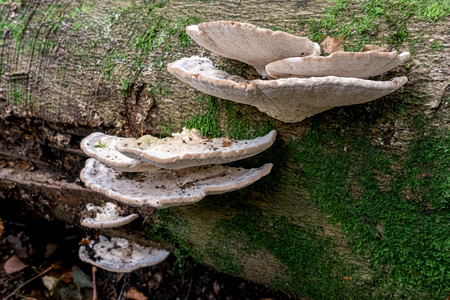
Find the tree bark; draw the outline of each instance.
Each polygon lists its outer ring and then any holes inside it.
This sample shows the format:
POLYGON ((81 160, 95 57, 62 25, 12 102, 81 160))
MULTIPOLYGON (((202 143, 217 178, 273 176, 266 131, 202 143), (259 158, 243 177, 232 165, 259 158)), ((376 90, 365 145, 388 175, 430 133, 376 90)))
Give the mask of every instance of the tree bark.
MULTIPOLYGON (((0 198, 5 202, 20 201, 28 212, 50 219, 57 219, 79 226, 80 213, 86 203, 101 203, 107 199, 84 187, 78 176, 87 156, 78 148, 82 138, 95 131, 124 136, 138 136, 144 133, 163 135, 180 130, 186 120, 208 112, 208 106, 197 98, 202 95, 173 78, 165 69, 167 63, 184 56, 203 55, 210 57, 222 68, 242 72, 249 77, 256 76, 254 70, 240 63, 219 57, 193 44, 181 45, 183 28, 190 23, 217 20, 232 20, 252 23, 265 28, 274 27, 293 33, 304 30, 308 34, 308 21, 322 19, 330 3, 323 1, 168 1, 85 1, 30 1, 1 3, 2 17, 0 104, 0 160, 0 198), (170 33, 163 32, 170 27, 170 33)), ((417 134, 408 123, 418 116, 424 116, 424 136, 435 125, 448 128, 448 65, 444 51, 430 53, 429 48, 415 44, 419 36, 427 46, 437 40, 448 41, 444 21, 435 23, 432 29, 426 21, 418 19, 408 24, 409 37, 399 50, 417 49, 411 61, 389 73, 388 79, 397 75, 408 75, 409 84, 400 91, 370 103, 351 108, 335 108, 295 124, 288 124, 272 119, 255 108, 218 99, 222 132, 227 132, 234 116, 226 115, 229 108, 258 128, 269 124, 280 133, 273 149, 242 164, 259 165, 268 161, 276 164, 271 175, 244 190, 218 196, 209 196, 197 204, 154 212, 148 209, 126 208, 141 213, 142 220, 122 230, 109 230, 107 234, 127 237, 152 246, 150 232, 165 247, 180 256, 189 255, 199 262, 220 270, 302 296, 320 297, 331 291, 335 297, 363 293, 374 281, 374 269, 369 267, 370 253, 357 254, 348 244, 354 237, 341 227, 340 220, 330 222, 330 215, 298 180, 304 174, 296 161, 292 143, 308 133, 313 127, 340 133, 346 139, 360 138, 368 133, 369 144, 379 148, 382 139, 383 153, 391 151, 402 158, 417 134), (392 113, 400 104, 408 110, 407 114, 392 113), (416 101, 419 95, 426 95, 426 101, 416 101), (328 284, 335 287, 319 287, 328 284)), ((364 192, 356 187, 347 188, 354 197, 364 192)), ((380 189, 391 182, 381 174, 380 189)), ((386 35, 390 28, 380 28, 379 36, 386 35)), ((358 174, 349 174, 350 179, 358 180, 358 174)))

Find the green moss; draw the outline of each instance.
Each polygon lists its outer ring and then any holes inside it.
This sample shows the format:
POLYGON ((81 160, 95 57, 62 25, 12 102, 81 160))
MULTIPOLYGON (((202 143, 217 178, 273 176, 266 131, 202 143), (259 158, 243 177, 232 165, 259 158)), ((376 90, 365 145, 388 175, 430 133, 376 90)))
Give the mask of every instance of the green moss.
POLYGON ((312 198, 319 208, 330 215, 330 221, 339 222, 348 235, 356 252, 366 255, 378 275, 375 279, 375 285, 384 295, 416 297, 425 295, 444 298, 450 287, 450 259, 448 255, 450 248, 449 192, 450 188, 448 177, 450 173, 449 148, 449 137, 448 132, 435 133, 430 136, 419 138, 410 146, 404 168, 392 168, 402 162, 394 153, 386 153, 379 147, 373 145, 372 140, 376 140, 372 133, 349 131, 328 128, 325 130, 315 126, 305 135, 291 142, 292 155, 299 172, 299 184, 308 190, 312 198))
POLYGON ((212 137, 230 136, 230 138, 241 139, 249 139, 266 134, 275 127, 272 121, 268 119, 264 119, 260 121, 251 120, 246 117, 242 113, 235 109, 234 103, 226 100, 221 100, 215 97, 203 94, 197 99, 204 105, 204 112, 200 114, 195 115, 186 121, 182 126, 189 128, 194 128, 199 129, 202 135, 212 137))
POLYGON ((434 41, 430 44, 430 48, 431 52, 440 52, 444 50, 444 43, 442 41, 438 40, 435 41, 434 41))
POLYGON ((132 82, 133 80, 130 78, 123 78, 121 81, 121 92, 123 95, 127 95, 130 91, 132 82))
POLYGON ((13 19, 8 19, 5 17, 9 15, 10 10, 8 1, 0 4, 0 15, 2 16, 0 19, 0 31, 4 32, 0 38, 0 42, 3 43, 2 37, 7 34, 12 36, 16 43, 19 43, 24 34, 26 29, 25 18, 26 16, 23 10, 24 4, 20 1, 11 1, 18 4, 17 13, 15 14, 13 19))
MULTIPOLYGON (((185 34, 185 27, 188 25, 201 22, 200 18, 190 16, 184 19, 179 18, 175 19, 170 19, 165 16, 164 11, 166 8, 166 1, 162 1, 157 3, 146 3, 142 5, 133 4, 110 13, 105 19, 105 27, 114 32, 121 30, 133 29, 129 36, 129 40, 123 41, 125 44, 110 51, 107 54, 103 59, 103 67, 102 72, 108 80, 120 81, 122 79, 114 77, 114 70, 117 64, 125 62, 128 67, 129 77, 136 78, 144 68, 151 66, 151 67, 160 71, 165 70, 167 59, 172 59, 173 56, 192 44, 191 38, 185 34), (124 54, 121 49, 133 49, 135 50, 124 54), (121 28, 115 28, 115 24, 120 24, 121 28), (149 57, 153 58, 149 62, 149 57), (159 53, 154 56, 153 53, 159 53)), ((107 39, 104 43, 110 43, 107 39)), ((159 80, 160 74, 156 80, 159 80)))
POLYGON ((363 46, 367 44, 375 44, 386 43, 396 47, 405 42, 409 34, 407 26, 413 17, 417 17, 425 20, 432 21, 440 20, 450 15, 450 6, 449 1, 445 1, 435 0, 431 1, 425 0, 399 0, 395 1, 383 0, 368 0, 363 2, 351 0, 333 0, 334 5, 326 11, 324 17, 319 20, 309 20, 302 25, 306 26, 309 30, 309 34, 312 39, 317 42, 321 42, 324 36, 330 36, 337 37, 344 33, 346 40, 345 46, 347 51, 360 51, 363 46), (380 34, 380 32, 390 32, 386 35, 380 34))
MULTIPOLYGON (((233 252, 230 251, 230 245, 228 240, 227 243, 219 245, 213 245, 215 246, 209 245, 208 254, 213 257, 214 263, 217 269, 223 272, 233 275, 237 276, 242 275, 242 270, 243 268, 239 260, 243 257, 236 256, 233 252)), ((241 249, 235 249, 239 251, 241 249)))
POLYGON ((189 128, 195 128, 200 130, 201 134, 205 136, 213 137, 214 138, 222 136, 221 128, 220 124, 221 106, 220 100, 214 97, 202 94, 197 100, 207 105, 206 111, 202 114, 196 115, 185 122, 184 127, 189 128))
POLYGON ((450 211, 450 132, 445 129, 439 132, 432 131, 426 136, 422 136, 415 139, 411 146, 411 151, 405 166, 405 171, 407 175, 403 181, 399 182, 399 188, 405 192, 411 192, 412 199, 422 206, 425 211, 441 212, 444 213, 450 211))
POLYGON ((16 90, 13 90, 11 94, 12 94, 12 99, 16 102, 21 102, 23 97, 21 92, 16 90))
POLYGON ((361 286, 357 288, 356 283, 362 283, 355 273, 354 269, 343 263, 338 254, 334 249, 335 245, 329 238, 320 237, 320 229, 312 227, 302 227, 295 225, 287 218, 264 214, 256 207, 247 205, 246 207, 241 207, 236 215, 229 219, 225 219, 217 223, 213 232, 211 241, 208 249, 216 256, 216 265, 225 257, 231 265, 225 266, 229 272, 236 275, 240 274, 241 269, 235 259, 242 258, 255 253, 260 249, 269 252, 285 266, 285 272, 280 271, 279 277, 274 279, 273 287, 289 293, 320 299, 335 298, 362 297, 366 293, 361 286), (221 257, 220 252, 221 248, 226 248, 226 256, 221 257), (236 241, 240 242, 235 246, 236 241))
POLYGON ((93 5, 93 3, 89 4, 90 3, 82 3, 82 4, 72 9, 73 10, 69 12, 69 16, 73 19, 77 18, 79 14, 83 13, 92 9, 93 5))
POLYGON ((185 27, 188 25, 195 24, 201 22, 201 19, 196 17, 190 16, 184 19, 169 20, 162 15, 162 9, 165 5, 165 1, 148 6, 145 10, 146 12, 142 17, 144 22, 148 24, 147 29, 144 33, 139 35, 134 39, 133 46, 139 51, 141 55, 147 55, 156 49, 163 49, 164 51, 168 51, 172 48, 180 49, 190 46, 192 42, 189 36, 185 32, 185 27))
POLYGON ((174 254, 177 258, 175 265, 175 270, 181 274, 182 274, 192 261, 197 260, 198 255, 189 243, 189 237, 190 231, 182 215, 178 212, 176 208, 170 208, 156 211, 154 216, 157 221, 147 228, 147 236, 154 241, 170 244, 176 247, 174 254))

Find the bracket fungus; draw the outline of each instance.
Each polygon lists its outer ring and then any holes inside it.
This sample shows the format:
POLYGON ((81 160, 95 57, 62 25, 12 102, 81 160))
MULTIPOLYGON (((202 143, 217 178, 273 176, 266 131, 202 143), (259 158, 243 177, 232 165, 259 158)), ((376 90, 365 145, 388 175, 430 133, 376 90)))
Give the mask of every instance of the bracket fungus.
POLYGON ((138 139, 129 138, 125 139, 115 145, 116 149, 125 155, 165 169, 175 169, 212 164, 221 164, 239 160, 253 156, 267 149, 274 143, 276 136, 276 131, 272 129, 267 135, 250 140, 230 140, 227 138, 216 138, 212 139, 203 137, 197 129, 184 129, 181 133, 172 134, 172 137, 161 139, 148 135, 142 137, 138 139))
POLYGON ((96 206, 91 203, 87 204, 86 207, 87 211, 95 214, 95 217, 86 217, 81 220, 81 225, 86 227, 93 228, 114 228, 126 225, 127 224, 138 218, 138 214, 132 214, 125 216, 121 216, 119 210, 120 208, 112 202, 108 202, 103 206, 96 206))
POLYGON ((168 71, 177 78, 202 92, 224 99, 254 106, 270 116, 285 122, 298 122, 317 113, 335 107, 369 102, 393 92, 408 82, 406 77, 398 77, 388 81, 370 81, 361 79, 379 75, 403 63, 409 56, 409 51, 399 54, 395 51, 387 52, 377 48, 369 48, 374 51, 356 53, 344 52, 343 43, 343 35, 336 39, 327 37, 322 44, 324 51, 332 52, 328 57, 321 57, 320 46, 306 38, 296 36, 283 32, 261 29, 251 24, 225 21, 215 21, 186 27, 186 32, 201 46, 223 56, 239 60, 252 65, 264 78, 269 76, 276 79, 266 80, 247 80, 241 77, 231 75, 215 68, 209 59, 196 56, 181 59, 169 64, 168 71))
POLYGON ((96 159, 103 163, 122 171, 127 172, 131 172, 150 171, 158 168, 142 161, 136 160, 122 154, 115 149, 115 144, 124 139, 119 137, 104 134, 100 132, 95 132, 83 139, 81 143, 81 148, 87 155, 96 159))
POLYGON ((185 168, 177 170, 160 169, 152 172, 143 172, 133 177, 126 177, 118 171, 105 165, 92 158, 87 160, 85 167, 82 171, 80 177, 86 185, 95 191, 126 204, 137 206, 147 205, 157 208, 165 208, 170 206, 191 204, 197 202, 209 194, 219 194, 243 188, 253 183, 269 173, 272 167, 270 163, 266 164, 259 168, 246 169, 216 165, 185 168))
POLYGON ((387 81, 374 81, 355 78, 336 77, 334 76, 303 78, 285 78, 274 80, 258 80, 247 81, 240 77, 231 75, 223 71, 216 69, 209 58, 195 57, 183 58, 167 65, 169 72, 180 80, 205 93, 221 98, 244 104, 252 105, 271 116, 285 122, 298 122, 312 115, 337 106, 343 106, 368 102, 393 92, 408 82, 406 77, 397 77, 387 81))
POLYGON ((410 52, 404 52, 398 55, 397 51, 387 52, 370 51, 366 52, 334 52, 328 56, 304 57, 293 57, 284 59, 270 63, 265 67, 267 72, 272 78, 327 76, 352 77, 357 78, 367 78, 380 75, 404 63, 410 56, 410 52))
POLYGON ((311 55, 320 55, 320 46, 305 37, 300 37, 279 31, 273 31, 269 29, 263 29, 251 24, 227 21, 215 21, 213 22, 201 23, 197 25, 191 25, 186 28, 186 32, 195 42, 201 46, 222 56, 241 61, 253 66, 261 76, 266 76, 265 66, 269 63, 278 60, 289 57, 299 57, 311 55))
POLYGON ((82 245, 79 250, 79 256, 81 260, 101 268, 112 272, 125 273, 131 272, 140 268, 155 265, 165 260, 169 254, 169 252, 165 250, 141 246, 122 238, 111 238, 110 241, 107 237, 100 235, 98 242, 91 241, 88 245, 82 245))

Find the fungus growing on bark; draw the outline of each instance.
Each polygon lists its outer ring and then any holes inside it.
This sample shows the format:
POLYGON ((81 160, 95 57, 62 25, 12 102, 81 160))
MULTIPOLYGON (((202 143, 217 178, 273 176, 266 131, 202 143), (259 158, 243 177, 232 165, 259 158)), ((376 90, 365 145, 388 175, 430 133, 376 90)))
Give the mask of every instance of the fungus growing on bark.
POLYGON ((269 173, 273 164, 266 164, 259 168, 247 169, 217 165, 185 168, 178 170, 169 170, 161 169, 151 172, 124 174, 92 158, 87 160, 85 167, 82 171, 80 177, 87 186, 96 191, 123 203, 136 206, 148 205, 157 208, 163 208, 171 206, 192 204, 200 200, 208 194, 219 194, 243 188, 253 183, 269 173))
POLYGON ((132 214, 125 216, 120 216, 120 208, 115 204, 111 202, 107 202, 104 206, 95 206, 94 204, 90 203, 86 205, 87 211, 96 215, 93 217, 86 217, 81 220, 81 225, 86 227, 93 228, 113 228, 123 226, 129 223, 138 218, 138 214, 132 214))
POLYGON ((181 133, 172 134, 172 137, 161 139, 148 135, 142 137, 138 139, 123 139, 115 145, 116 149, 125 155, 165 169, 175 169, 212 164, 221 164, 243 159, 253 156, 265 150, 271 146, 275 140, 277 131, 273 130, 266 135, 250 140, 233 140, 225 138, 216 138, 212 139, 203 137, 197 129, 184 129, 181 133), (227 139, 227 143, 223 142, 227 139))
POLYGON ((103 163, 122 171, 127 172, 135 172, 155 170, 157 167, 138 160, 133 159, 122 154, 115 149, 115 144, 119 142, 124 138, 108 135, 99 132, 95 132, 83 139, 81 143, 81 148, 87 155, 96 159, 103 163))
POLYGON ((251 24, 227 21, 214 21, 186 27, 186 33, 199 45, 222 56, 244 62, 253 66, 262 76, 266 76, 265 66, 269 63, 278 60, 289 57, 299 57, 311 55, 320 55, 320 46, 305 37, 300 37, 283 32, 259 28, 251 24))
POLYGON ((190 58, 183 58, 168 65, 169 72, 180 80, 205 93, 221 98, 244 104, 252 105, 271 116, 285 122, 298 122, 312 115, 337 106, 343 106, 368 102, 393 92, 408 82, 406 77, 396 77, 389 81, 374 81, 355 78, 345 78, 332 76, 304 78, 286 78, 274 80, 256 80, 248 81, 238 76, 234 76, 215 68, 209 59, 195 56, 190 58))
POLYGON ((383 74, 388 71, 405 62, 410 56, 410 52, 404 52, 398 55, 397 51, 387 52, 370 51, 366 52, 335 52, 325 57, 320 56, 314 57, 296 57, 288 58, 273 62, 266 66, 266 70, 269 75, 274 78, 299 77, 313 77, 332 76, 362 78, 367 78, 383 74))
POLYGON ((148 247, 144 247, 122 238, 114 238, 108 239, 107 237, 100 235, 98 242, 91 241, 88 245, 82 245, 79 250, 79 256, 81 260, 101 268, 112 272, 125 273, 131 272, 140 268, 155 265, 165 260, 169 254, 169 252, 165 250, 148 247))

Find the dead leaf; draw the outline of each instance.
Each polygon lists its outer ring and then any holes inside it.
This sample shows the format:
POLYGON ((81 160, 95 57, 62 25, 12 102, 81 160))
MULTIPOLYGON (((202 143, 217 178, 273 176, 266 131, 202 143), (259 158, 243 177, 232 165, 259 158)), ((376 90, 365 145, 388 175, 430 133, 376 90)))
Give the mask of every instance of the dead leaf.
POLYGON ((137 300, 146 300, 148 299, 144 294, 139 291, 134 287, 131 288, 131 289, 124 293, 124 297, 128 299, 137 300))
POLYGON ((336 52, 344 52, 343 39, 344 41, 344 34, 341 34, 338 38, 326 37, 321 44, 324 53, 328 53, 330 54, 336 52))
POLYGON ((2 221, 0 217, 0 238, 1 240, 4 232, 4 226, 2 221))
POLYGON ((72 269, 73 280, 76 285, 81 289, 82 288, 87 288, 85 287, 93 288, 93 286, 91 278, 86 274, 77 266, 73 266, 72 269))
POLYGON ((155 274, 152 279, 148 284, 151 289, 158 289, 163 279, 162 275, 159 273, 155 273, 155 274))
POLYGON ((374 45, 365 45, 361 51, 362 52, 372 51, 383 52, 387 52, 389 51, 385 48, 380 46, 374 45))
POLYGON ((22 270, 27 267, 29 266, 25 264, 20 260, 20 259, 15 256, 13 256, 7 260, 4 265, 4 269, 7 274, 10 274, 21 271, 22 270))
POLYGON ((45 287, 51 292, 53 292, 56 288, 61 280, 61 278, 58 278, 54 276, 49 276, 47 275, 42 277, 42 281, 45 287))
POLYGON ((62 275, 63 275, 62 281, 64 281, 66 283, 71 283, 73 280, 73 275, 72 270, 68 270, 66 269, 62 271, 62 275))
POLYGON ((231 142, 228 136, 227 136, 223 139, 222 144, 221 146, 224 147, 229 147, 231 144, 231 142))
POLYGON ((56 243, 53 243, 51 242, 46 245, 46 251, 44 255, 46 259, 47 258, 53 253, 57 250, 58 246, 56 243))
POLYGON ((220 290, 220 285, 216 282, 218 281, 214 281, 213 286, 213 291, 217 296, 220 290))
POLYGON ((90 244, 91 240, 88 238, 81 238, 83 239, 79 242, 78 246, 79 244, 80 246, 83 245, 90 244))

